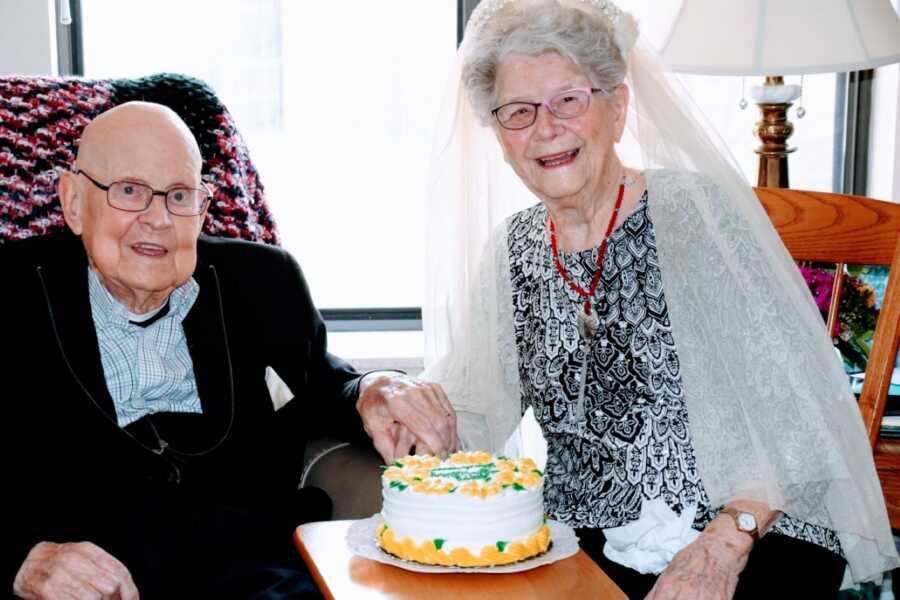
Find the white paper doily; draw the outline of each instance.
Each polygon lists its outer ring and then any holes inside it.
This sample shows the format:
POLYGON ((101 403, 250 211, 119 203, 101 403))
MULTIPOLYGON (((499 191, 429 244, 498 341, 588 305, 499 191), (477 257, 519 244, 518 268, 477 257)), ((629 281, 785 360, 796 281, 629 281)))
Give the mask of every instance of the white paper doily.
POLYGON ((381 521, 381 515, 378 513, 369 518, 356 521, 350 525, 346 538, 349 550, 355 555, 412 571, 428 573, 508 573, 524 571, 555 562, 576 554, 579 548, 578 539, 573 529, 564 524, 548 519, 552 544, 551 548, 544 554, 512 564, 489 567, 454 567, 434 565, 426 565, 399 559, 384 552, 377 546, 376 539, 377 528, 381 521))

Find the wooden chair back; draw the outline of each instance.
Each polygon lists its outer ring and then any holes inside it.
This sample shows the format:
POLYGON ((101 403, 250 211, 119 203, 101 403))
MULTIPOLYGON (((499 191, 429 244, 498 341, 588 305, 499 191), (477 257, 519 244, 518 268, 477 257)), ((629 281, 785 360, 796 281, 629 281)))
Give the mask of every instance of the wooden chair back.
MULTIPOLYGON (((875 333, 859 403, 861 414, 874 454, 876 466, 885 496, 892 527, 900 529, 900 441, 877 438, 885 410, 900 337, 900 275, 900 249, 900 205, 858 196, 777 188, 757 188, 756 193, 794 260, 864 265, 884 265, 891 269, 875 333)), ((840 293, 832 295, 831 315, 836 316, 840 293)))

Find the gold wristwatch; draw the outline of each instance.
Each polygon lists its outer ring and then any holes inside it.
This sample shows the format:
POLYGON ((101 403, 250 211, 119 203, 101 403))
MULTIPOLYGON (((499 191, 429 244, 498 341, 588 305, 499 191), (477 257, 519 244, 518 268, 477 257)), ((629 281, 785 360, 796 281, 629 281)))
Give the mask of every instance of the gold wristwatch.
POLYGON ((759 532, 757 522, 755 516, 748 512, 741 511, 733 507, 726 506, 722 509, 721 513, 730 515, 734 520, 737 529, 750 535, 753 540, 754 545, 760 541, 759 532))

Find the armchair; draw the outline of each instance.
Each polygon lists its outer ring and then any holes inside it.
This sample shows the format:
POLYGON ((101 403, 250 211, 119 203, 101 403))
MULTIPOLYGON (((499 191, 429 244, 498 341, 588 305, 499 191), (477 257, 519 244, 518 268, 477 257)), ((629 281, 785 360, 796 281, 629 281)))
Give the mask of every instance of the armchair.
MULTIPOLYGON (((0 77, 0 243, 34 236, 58 234, 66 229, 56 189, 59 170, 72 168, 81 132, 88 122, 109 108, 133 100, 151 101, 168 106, 182 117, 198 141, 204 160, 201 177, 214 191, 204 226, 204 233, 270 244, 279 244, 278 231, 264 194, 264 188, 233 118, 208 85, 196 79, 174 74, 161 74, 137 79, 88 80, 84 79, 20 76, 0 77)), ((305 461, 307 465, 302 481, 323 488, 333 498, 334 517, 343 518, 367 512, 369 516, 380 507, 380 482, 377 453, 331 440, 317 440, 309 444, 305 461), (378 500, 373 506, 373 490, 364 493, 344 482, 371 481, 373 473, 378 480, 378 500), (360 498, 370 499, 360 505, 360 498)))

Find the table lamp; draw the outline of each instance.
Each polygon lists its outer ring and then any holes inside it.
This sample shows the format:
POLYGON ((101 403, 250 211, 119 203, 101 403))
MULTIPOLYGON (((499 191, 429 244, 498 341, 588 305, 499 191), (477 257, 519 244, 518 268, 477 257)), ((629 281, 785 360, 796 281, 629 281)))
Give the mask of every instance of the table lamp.
POLYGON ((794 127, 787 117, 788 110, 801 93, 800 86, 784 84, 783 76, 869 69, 900 61, 900 20, 889 0, 684 0, 660 49, 662 59, 673 71, 709 75, 765 76, 764 85, 752 87, 751 96, 760 107, 761 117, 755 131, 762 143, 755 151, 759 154, 758 187, 789 187, 787 155, 796 149, 786 145, 794 127))

